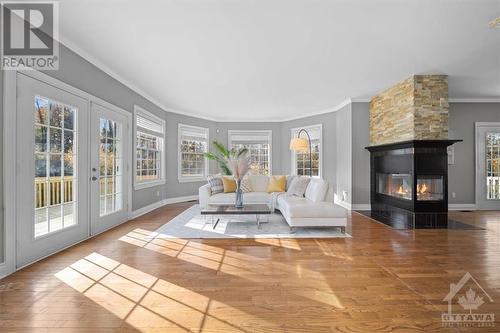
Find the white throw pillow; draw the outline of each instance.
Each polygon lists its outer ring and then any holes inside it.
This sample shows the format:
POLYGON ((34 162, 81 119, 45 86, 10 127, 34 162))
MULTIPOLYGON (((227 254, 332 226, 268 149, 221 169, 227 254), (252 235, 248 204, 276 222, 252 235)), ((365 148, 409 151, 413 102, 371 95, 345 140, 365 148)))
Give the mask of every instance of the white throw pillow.
POLYGON ((310 177, 302 177, 296 176, 292 181, 287 191, 288 194, 297 196, 302 197, 303 197, 307 187, 310 181, 310 177))
POLYGON ((269 176, 259 175, 249 175, 248 178, 250 185, 251 188, 253 192, 267 192, 267 188, 269 181, 269 176))
POLYGON ((287 175, 286 178, 286 186, 285 191, 287 191, 289 187, 290 187, 292 182, 295 177, 298 177, 294 175, 287 175))
POLYGON ((248 177, 244 177, 241 182, 241 189, 243 193, 253 192, 252 191, 251 185, 248 179, 248 177))
POLYGON ((326 195, 328 190, 328 183, 325 181, 321 179, 315 179, 313 178, 309 183, 305 192, 305 197, 310 200, 314 202, 319 202, 324 201, 326 195))

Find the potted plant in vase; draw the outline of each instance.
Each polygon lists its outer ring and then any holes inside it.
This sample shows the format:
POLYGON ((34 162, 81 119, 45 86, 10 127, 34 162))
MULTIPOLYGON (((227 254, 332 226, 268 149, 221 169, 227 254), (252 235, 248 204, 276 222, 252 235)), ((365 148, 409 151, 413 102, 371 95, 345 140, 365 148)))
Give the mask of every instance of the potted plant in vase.
POLYGON ((243 208, 243 193, 241 187, 241 182, 243 178, 248 172, 250 169, 250 160, 248 156, 248 148, 243 148, 238 150, 234 149, 229 149, 217 141, 213 141, 213 144, 217 151, 216 153, 209 152, 204 154, 207 159, 217 161, 224 175, 233 175, 236 182, 236 194, 235 207, 239 208, 243 208))
POLYGON ((231 171, 234 178, 236 182, 236 191, 235 208, 243 208, 243 193, 241 188, 241 184, 243 177, 247 174, 250 169, 250 160, 246 151, 236 156, 231 156, 228 160, 228 166, 231 171))

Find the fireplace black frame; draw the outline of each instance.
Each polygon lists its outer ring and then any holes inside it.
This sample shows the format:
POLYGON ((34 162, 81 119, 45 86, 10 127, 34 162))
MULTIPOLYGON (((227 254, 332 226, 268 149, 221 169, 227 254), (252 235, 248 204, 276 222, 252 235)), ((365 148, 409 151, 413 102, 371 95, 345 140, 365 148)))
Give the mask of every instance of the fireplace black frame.
POLYGON ((447 147, 463 140, 411 140, 400 142, 366 147, 370 152, 370 169, 371 215, 376 219, 389 225, 404 229, 423 228, 446 228, 448 223, 448 164, 447 147), (412 196, 411 200, 385 194, 377 192, 377 173, 400 174, 410 174, 412 178, 412 196), (443 181, 443 200, 418 200, 416 190, 419 176, 441 176, 443 181))

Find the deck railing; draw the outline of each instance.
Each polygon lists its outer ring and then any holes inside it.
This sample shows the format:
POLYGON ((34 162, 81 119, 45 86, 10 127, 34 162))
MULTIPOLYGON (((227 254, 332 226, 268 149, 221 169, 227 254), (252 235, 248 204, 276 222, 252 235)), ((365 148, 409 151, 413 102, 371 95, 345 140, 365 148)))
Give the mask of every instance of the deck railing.
POLYGON ((43 177, 35 178, 35 204, 36 208, 40 208, 59 204, 73 201, 73 194, 74 178, 71 176, 60 178, 61 177, 47 179, 43 177))

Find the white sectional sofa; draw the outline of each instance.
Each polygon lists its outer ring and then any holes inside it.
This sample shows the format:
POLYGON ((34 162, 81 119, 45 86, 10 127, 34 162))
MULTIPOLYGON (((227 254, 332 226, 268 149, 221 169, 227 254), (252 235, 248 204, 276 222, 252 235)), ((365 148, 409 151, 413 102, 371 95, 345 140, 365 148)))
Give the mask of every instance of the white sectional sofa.
MULTIPOLYGON (((318 178, 314 178, 309 182, 304 196, 302 197, 291 195, 285 192, 281 193, 267 193, 268 176, 249 176, 249 180, 252 192, 244 193, 244 204, 270 204, 280 211, 291 228, 296 227, 339 227, 344 233, 347 222, 347 210, 333 203, 333 199, 327 199, 329 190, 329 184, 324 180, 318 178)), ((199 188, 199 203, 201 208, 211 205, 221 205, 234 204, 235 200, 235 193, 219 193, 212 195, 210 185, 207 184, 199 188)))

